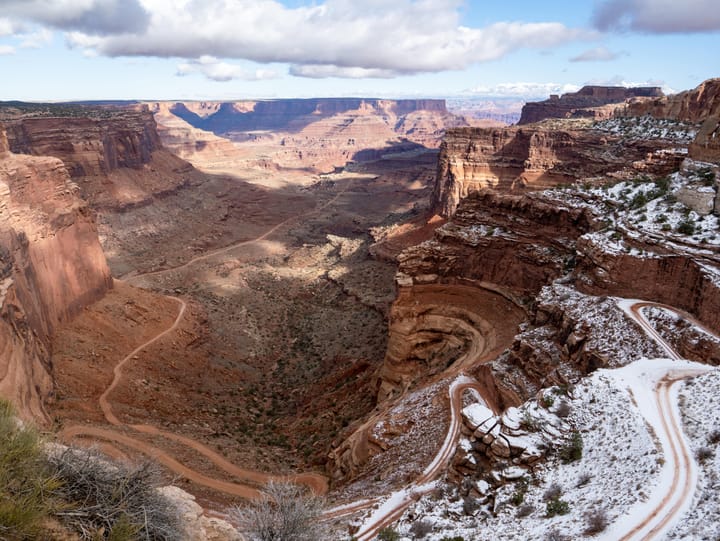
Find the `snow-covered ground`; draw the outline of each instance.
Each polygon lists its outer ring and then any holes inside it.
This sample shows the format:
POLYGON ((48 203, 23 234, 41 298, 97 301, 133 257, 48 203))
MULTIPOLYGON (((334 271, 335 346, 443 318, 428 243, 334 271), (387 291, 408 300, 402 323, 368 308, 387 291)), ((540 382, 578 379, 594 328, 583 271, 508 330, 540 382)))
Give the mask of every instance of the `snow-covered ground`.
POLYGON ((622 136, 631 140, 661 139, 682 144, 688 144, 695 138, 698 128, 697 124, 665 119, 656 119, 650 116, 641 117, 618 117, 596 122, 593 128, 604 132, 622 136))
POLYGON ((717 541, 720 537, 720 453, 718 447, 720 443, 720 372, 715 371, 687 380, 682 386, 679 394, 680 408, 685 431, 698 464, 698 484, 692 508, 668 535, 668 540, 697 541, 717 541))

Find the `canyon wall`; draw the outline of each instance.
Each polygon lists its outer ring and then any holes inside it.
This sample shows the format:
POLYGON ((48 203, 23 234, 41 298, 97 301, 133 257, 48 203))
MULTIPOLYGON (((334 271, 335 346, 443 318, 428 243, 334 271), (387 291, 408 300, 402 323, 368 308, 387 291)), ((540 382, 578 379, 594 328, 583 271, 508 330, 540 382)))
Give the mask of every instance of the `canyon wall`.
POLYGON ((522 125, 541 121, 552 118, 591 118, 597 120, 612 117, 614 108, 605 106, 612 104, 620 104, 630 98, 659 98, 663 96, 662 90, 658 87, 638 87, 634 88, 597 86, 585 86, 576 93, 566 93, 561 96, 553 95, 547 100, 539 102, 527 102, 523 108, 518 124, 522 125))
MULTIPOLYGON (((619 137, 587 130, 567 130, 536 127, 510 127, 506 128, 455 128, 448 130, 441 145, 436 180, 431 205, 436 212, 446 217, 452 216, 461 200, 471 193, 488 188, 504 191, 532 189, 539 190, 588 177, 594 177, 634 166, 634 162, 641 162, 658 149, 668 146, 659 141, 637 141, 621 144, 619 137)), ((668 173, 678 164, 669 157, 661 158, 655 156, 652 163, 650 172, 668 173)))
POLYGON ((50 336, 56 326, 102 296, 113 284, 98 237, 93 213, 79 196, 79 188, 71 180, 63 162, 56 158, 23 156, 10 153, 4 131, 0 130, 0 261, 0 395, 13 401, 22 417, 45 421, 43 402, 52 392, 52 382, 49 350, 50 336))
POLYGON ((226 134, 234 132, 265 131, 298 131, 309 124, 319 119, 361 109, 370 109, 379 114, 390 116, 401 116, 420 111, 425 111, 440 114, 448 114, 444 100, 391 100, 352 98, 316 98, 314 99, 290 99, 259 101, 229 102, 179 102, 170 107, 171 112, 195 127, 219 134, 226 134))
POLYGON ((650 115, 656 118, 670 119, 688 122, 703 122, 709 117, 720 117, 720 78, 714 78, 703 82, 694 89, 663 97, 659 97, 649 100, 631 100, 623 112, 625 116, 639 116, 650 115))
POLYGON ((162 147, 153 115, 146 107, 98 108, 85 112, 84 116, 22 117, 3 121, 12 153, 39 156, 53 156, 63 161, 72 179, 78 183, 81 196, 97 208, 101 207, 112 208, 146 203, 153 195, 176 189, 184 184, 193 172, 190 165, 162 147))

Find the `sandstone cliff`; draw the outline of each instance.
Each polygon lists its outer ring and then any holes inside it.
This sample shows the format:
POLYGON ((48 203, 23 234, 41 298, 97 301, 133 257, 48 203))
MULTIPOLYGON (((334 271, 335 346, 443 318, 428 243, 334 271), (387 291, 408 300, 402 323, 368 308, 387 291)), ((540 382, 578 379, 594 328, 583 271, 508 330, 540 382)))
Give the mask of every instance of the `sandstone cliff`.
POLYGON ((0 265, 0 394, 12 400, 23 417, 46 420, 42 402, 51 393, 52 383, 49 353, 49 338, 55 327, 104 294, 113 284, 98 237, 94 217, 85 203, 78 196, 78 187, 71 180, 63 163, 56 158, 21 156, 9 152, 4 132, 0 131, 0 265))
POLYGON ((656 118, 661 118, 692 122, 702 122, 712 116, 716 117, 720 116, 720 78, 714 78, 703 82, 694 89, 664 97, 658 97, 651 100, 633 100, 629 102, 623 114, 627 116, 637 116, 650 115, 656 118))
POLYGON ((190 165, 162 147, 153 116, 147 108, 134 106, 98 108, 70 116, 60 109, 53 110, 56 116, 42 117, 21 117, 4 121, 10 150, 15 153, 39 156, 53 156, 62 160, 71 176, 79 185, 81 196, 95 207, 119 207, 142 204, 154 195, 175 189, 184 184, 193 173, 190 165))
POLYGON ((677 167, 677 161, 668 156, 652 156, 653 152, 669 145, 661 141, 637 141, 622 144, 620 137, 584 129, 554 129, 550 127, 534 127, 484 128, 456 128, 448 130, 441 146, 436 180, 431 203, 436 212, 446 217, 452 216, 460 201, 469 194, 487 188, 509 191, 527 189, 544 189, 555 185, 635 167, 649 168, 658 173, 666 173, 677 167), (645 160, 650 156, 652 165, 636 163, 645 160))
POLYGON ((612 116, 614 108, 605 106, 612 104, 620 104, 630 98, 658 98, 663 96, 662 90, 657 87, 638 87, 634 88, 595 86, 589 85, 574 93, 566 93, 561 96, 553 95, 547 100, 540 102, 532 102, 526 103, 522 110, 521 117, 517 124, 528 124, 552 118, 591 118, 597 120, 601 120, 612 116))

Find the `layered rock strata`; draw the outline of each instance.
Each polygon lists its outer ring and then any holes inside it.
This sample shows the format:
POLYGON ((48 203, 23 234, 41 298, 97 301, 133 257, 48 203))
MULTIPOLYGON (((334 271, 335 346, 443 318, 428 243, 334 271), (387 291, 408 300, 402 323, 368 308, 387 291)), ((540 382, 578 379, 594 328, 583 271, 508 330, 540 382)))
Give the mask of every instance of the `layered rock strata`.
POLYGON ((631 100, 622 114, 629 116, 639 116, 650 115, 656 118, 669 119, 690 122, 702 122, 711 117, 720 117, 720 78, 714 78, 703 82, 694 89, 663 97, 659 97, 649 100, 631 100))
POLYGON ((452 216, 460 201, 469 194, 487 188, 503 191, 541 189, 586 178, 629 169, 660 174, 666 174, 677 167, 679 161, 669 154, 662 154, 657 151, 669 146, 661 141, 634 141, 630 143, 621 142, 619 137, 588 130, 552 129, 545 127, 511 127, 498 129, 474 128, 456 128, 448 130, 441 146, 435 186, 431 203, 436 212, 446 217, 452 216))
POLYGON ((595 86, 590 85, 584 87, 577 92, 564 94, 561 96, 553 95, 547 100, 539 102, 529 102, 524 105, 518 124, 522 125, 541 121, 552 118, 590 118, 596 120, 601 120, 612 116, 614 108, 602 107, 611 104, 622 104, 625 100, 633 98, 661 98, 664 92, 658 87, 637 87, 633 88, 619 87, 595 86))
POLYGON ((189 181, 193 174, 192 166, 164 149, 160 141, 152 113, 145 107, 91 109, 82 116, 62 116, 62 110, 54 117, 23 117, 3 121, 12 153, 39 156, 53 156, 63 161, 72 179, 78 183, 80 194, 96 208, 118 208, 144 204, 156 195, 176 189, 189 181))
POLYGON ((63 163, 56 158, 22 156, 10 153, 4 132, 0 132, 0 255, 0 394, 15 403, 21 416, 45 421, 43 401, 51 393, 52 383, 49 353, 50 336, 57 325, 102 296, 113 284, 98 237, 94 216, 85 203, 78 195, 79 189, 71 180, 63 163))

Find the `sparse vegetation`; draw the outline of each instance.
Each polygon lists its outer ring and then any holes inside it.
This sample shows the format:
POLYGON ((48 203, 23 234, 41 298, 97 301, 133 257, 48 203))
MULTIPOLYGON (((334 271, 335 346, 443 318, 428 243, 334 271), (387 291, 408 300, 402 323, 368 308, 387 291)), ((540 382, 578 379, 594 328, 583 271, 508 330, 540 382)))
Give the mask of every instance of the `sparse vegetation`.
POLYGON ((87 540, 108 539, 118 540, 139 538, 158 541, 172 541, 182 537, 182 528, 174 504, 155 489, 162 483, 157 465, 148 461, 137 465, 123 465, 110 462, 97 451, 91 451, 69 448, 50 455, 49 461, 54 477, 62 482, 59 493, 66 502, 70 502, 69 507, 55 513, 87 540))
MULTIPOLYGON (((311 493, 306 492, 302 487, 291 483, 274 481, 267 484, 263 492, 263 496, 244 507, 236 507, 233 514, 235 519, 241 524, 249 538, 254 541, 276 541, 280 540, 297 541, 313 541, 326 538, 325 526, 318 520, 324 504, 323 499, 311 493)), ((386 538, 389 540, 398 538, 386 538)))
POLYGON ((568 501, 562 500, 559 496, 548 501, 546 505, 546 517, 550 518, 559 515, 564 515, 569 513, 570 507, 568 501))
POLYGON ((714 452, 712 448, 705 446, 698 448, 696 452, 696 457, 698 462, 702 463, 706 461, 714 456, 714 452))
POLYGON ((13 409, 9 403, 3 400, 0 405, 0 539, 36 539, 41 537, 41 522, 50 514, 53 507, 53 501, 50 494, 59 487, 59 483, 49 470, 40 448, 40 442, 37 432, 33 429, 19 424, 14 416, 13 409))
POLYGON ((583 444, 582 435, 578 430, 572 432, 570 439, 559 449, 559 458, 565 463, 570 463, 582 459, 583 444))
POLYGON ((419 520, 414 522, 411 526, 409 530, 413 537, 413 539, 422 539, 424 538, 433 531, 433 523, 428 520, 419 520))
POLYGON ((594 535, 603 531, 607 528, 609 521, 607 514, 604 508, 595 508, 586 512, 585 515, 586 525, 585 534, 590 535, 594 535))
POLYGON ((681 234, 686 235, 691 235, 695 233, 696 228, 694 222, 688 218, 680 222, 677 227, 676 231, 681 234))
MULTIPOLYGON (((381 541, 398 541, 400 538, 400 534, 394 529, 390 527, 387 527, 380 530, 378 534, 378 539, 381 541)), ((280 537, 276 539, 281 539, 280 537)))
POLYGON ((533 505, 529 504, 522 504, 518 509, 516 516, 520 518, 526 517, 530 515, 535 511, 535 507, 533 505))
POLYGON ((525 496, 528 490, 529 485, 529 481, 526 477, 522 477, 517 481, 515 490, 510 498, 510 503, 515 506, 520 506, 524 501, 525 496))

